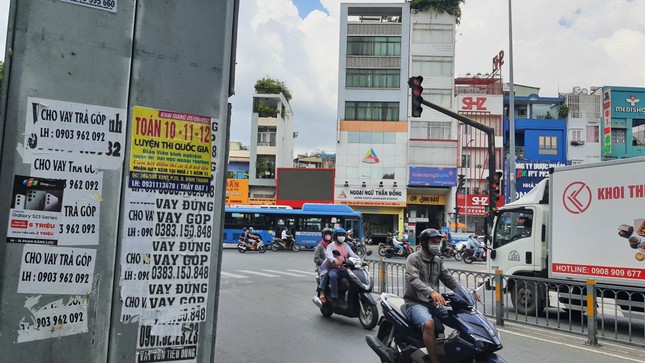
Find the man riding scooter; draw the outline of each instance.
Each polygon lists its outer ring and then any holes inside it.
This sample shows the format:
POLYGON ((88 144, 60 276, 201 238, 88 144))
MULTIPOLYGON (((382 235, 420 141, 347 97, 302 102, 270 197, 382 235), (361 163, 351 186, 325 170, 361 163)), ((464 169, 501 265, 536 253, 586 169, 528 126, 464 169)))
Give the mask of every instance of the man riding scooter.
MULTIPOLYGON (((430 228, 421 232, 418 239, 422 248, 408 257, 406 264, 404 297, 406 304, 402 308, 404 315, 422 331, 423 341, 426 347, 430 361, 434 363, 439 363, 436 349, 435 326, 433 317, 440 318, 448 313, 445 309, 446 301, 439 291, 439 285, 440 281, 447 287, 454 291, 460 285, 443 265, 443 260, 437 257, 440 253, 440 244, 443 236, 435 229, 430 228)), ((479 295, 475 296, 479 301, 479 295)))
POLYGON ((468 239, 466 246, 469 249, 473 251, 473 255, 477 260, 481 260, 484 251, 483 247, 477 239, 476 235, 475 234, 471 234, 468 239))
POLYGON ((286 249, 291 249, 295 241, 293 237, 289 232, 287 227, 285 226, 282 231, 281 234, 281 239, 285 244, 286 249))

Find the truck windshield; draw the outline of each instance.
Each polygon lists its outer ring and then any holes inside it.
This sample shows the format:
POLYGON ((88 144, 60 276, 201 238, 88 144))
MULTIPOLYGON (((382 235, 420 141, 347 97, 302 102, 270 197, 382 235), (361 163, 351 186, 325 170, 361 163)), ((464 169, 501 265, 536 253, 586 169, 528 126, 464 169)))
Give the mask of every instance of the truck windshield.
POLYGON ((519 239, 530 237, 532 234, 533 211, 528 209, 519 209, 515 210, 502 211, 497 217, 493 238, 493 248, 498 248, 519 239))

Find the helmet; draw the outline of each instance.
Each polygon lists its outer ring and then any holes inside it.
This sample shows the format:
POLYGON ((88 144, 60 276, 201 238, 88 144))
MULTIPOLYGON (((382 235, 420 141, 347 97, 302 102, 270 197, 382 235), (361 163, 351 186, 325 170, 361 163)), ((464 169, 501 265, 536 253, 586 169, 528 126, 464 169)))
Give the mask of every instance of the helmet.
POLYGON ((333 235, 333 230, 330 228, 323 228, 321 232, 321 234, 323 237, 327 234, 333 235))
POLYGON ((419 236, 419 241, 421 244, 425 244, 430 238, 438 237, 442 237, 442 236, 436 229, 430 228, 428 229, 423 230, 419 236))
POLYGON ((333 230, 333 235, 334 237, 340 234, 345 235, 347 234, 346 230, 340 227, 333 230))

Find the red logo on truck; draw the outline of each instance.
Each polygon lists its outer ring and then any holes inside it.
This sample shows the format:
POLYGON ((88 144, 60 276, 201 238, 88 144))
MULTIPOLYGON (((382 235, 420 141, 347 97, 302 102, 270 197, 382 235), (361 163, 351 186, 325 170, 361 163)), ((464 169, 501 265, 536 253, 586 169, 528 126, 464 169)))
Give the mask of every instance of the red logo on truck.
POLYGON ((588 185, 583 182, 573 182, 566 188, 563 194, 563 204, 566 210, 573 214, 580 214, 586 211, 590 205, 592 200, 592 196, 591 191, 588 185))

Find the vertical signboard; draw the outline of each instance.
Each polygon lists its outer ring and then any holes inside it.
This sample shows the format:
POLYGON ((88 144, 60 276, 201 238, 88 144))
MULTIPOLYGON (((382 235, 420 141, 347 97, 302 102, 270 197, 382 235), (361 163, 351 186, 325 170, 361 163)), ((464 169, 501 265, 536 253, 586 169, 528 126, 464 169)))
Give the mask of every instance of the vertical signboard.
POLYGON ((603 113, 604 117, 603 121, 603 137, 602 141, 603 155, 611 154, 611 118, 612 114, 611 105, 611 89, 607 88, 603 90, 603 113))

